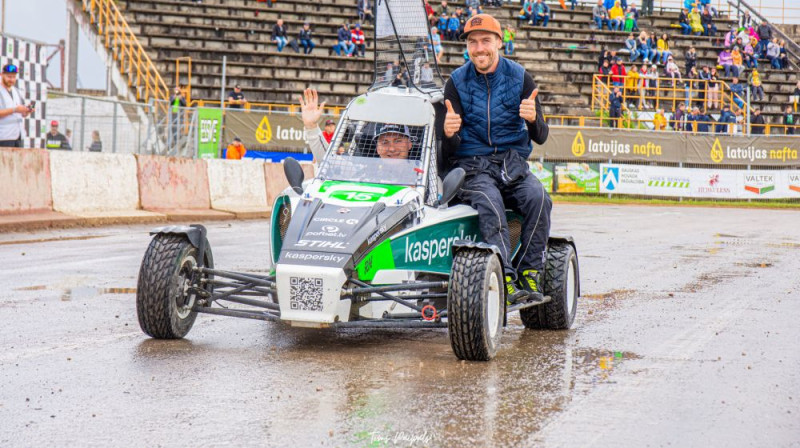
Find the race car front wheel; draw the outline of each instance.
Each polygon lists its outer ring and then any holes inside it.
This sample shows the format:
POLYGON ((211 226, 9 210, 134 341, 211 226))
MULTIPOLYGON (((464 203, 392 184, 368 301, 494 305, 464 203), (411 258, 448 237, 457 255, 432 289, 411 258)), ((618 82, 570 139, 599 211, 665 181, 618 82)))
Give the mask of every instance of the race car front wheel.
POLYGON ((460 359, 474 361, 487 361, 492 359, 497 353, 502 332, 504 316, 504 287, 502 266, 498 257, 492 252, 478 249, 464 249, 454 255, 448 294, 448 330, 452 348, 456 356, 460 359))
POLYGON ((551 301, 541 305, 520 310, 520 318, 527 329, 568 329, 573 325, 577 311, 579 284, 578 258, 574 247, 566 242, 558 242, 549 245, 547 252, 547 259, 545 269, 543 287, 543 294, 551 297, 551 301))
POLYGON ((144 256, 139 274, 137 293, 137 311, 139 323, 143 332, 156 339, 174 339, 183 338, 193 326, 197 313, 192 310, 197 296, 189 292, 193 269, 198 263, 197 249, 193 247, 186 237, 179 235, 156 235, 152 240, 144 256))

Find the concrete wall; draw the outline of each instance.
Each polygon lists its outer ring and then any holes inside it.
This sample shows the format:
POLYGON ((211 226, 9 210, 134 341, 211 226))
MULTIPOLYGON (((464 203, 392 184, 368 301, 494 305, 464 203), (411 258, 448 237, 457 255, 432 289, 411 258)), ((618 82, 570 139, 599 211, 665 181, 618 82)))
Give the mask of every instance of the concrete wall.
POLYGON ((87 153, 67 151, 50 151, 50 166, 52 179, 53 209, 60 212, 78 214, 85 213, 127 211, 139 209, 139 189, 137 177, 137 164, 134 155, 120 155, 97 153, 87 153))
POLYGON ((142 208, 149 210, 182 209, 210 209, 209 183, 208 178, 207 165, 204 160, 155 156, 137 156, 139 196, 142 208))
POLYGON ((51 210, 53 203, 51 193, 51 171, 48 151, 39 149, 1 148, 0 153, 0 214, 25 213, 51 210))
POLYGON ((237 212, 242 211, 268 211, 265 176, 264 163, 256 160, 245 159, 241 160, 207 160, 210 198, 212 209, 237 212))

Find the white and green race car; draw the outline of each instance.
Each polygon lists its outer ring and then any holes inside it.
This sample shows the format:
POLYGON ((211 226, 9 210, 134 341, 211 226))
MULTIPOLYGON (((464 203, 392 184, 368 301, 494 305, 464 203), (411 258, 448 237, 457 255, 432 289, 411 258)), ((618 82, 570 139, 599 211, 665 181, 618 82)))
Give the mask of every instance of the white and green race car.
MULTIPOLYGON (((507 314, 518 311, 526 329, 567 329, 574 323, 580 290, 578 256, 571 237, 550 236, 543 285, 544 302, 506 305, 503 266, 498 249, 481 241, 476 211, 467 205, 450 204, 464 180, 464 170, 454 169, 441 178, 444 165, 434 131, 434 104, 442 100, 441 95, 394 87, 384 87, 355 98, 343 113, 331 144, 314 178, 305 181, 299 164, 291 158, 284 163, 289 186, 273 204, 270 255, 274 264, 270 276, 216 270, 203 226, 174 226, 157 229, 144 257, 139 275, 137 309, 142 331, 155 338, 182 338, 190 331, 198 312, 273 321, 297 327, 329 328, 364 327, 447 327, 453 351, 460 360, 490 360, 496 355, 507 314), (399 132, 391 134, 409 143, 402 158, 382 158, 375 137, 388 125, 399 132)), ((519 249, 521 219, 508 211, 512 247, 519 249)))

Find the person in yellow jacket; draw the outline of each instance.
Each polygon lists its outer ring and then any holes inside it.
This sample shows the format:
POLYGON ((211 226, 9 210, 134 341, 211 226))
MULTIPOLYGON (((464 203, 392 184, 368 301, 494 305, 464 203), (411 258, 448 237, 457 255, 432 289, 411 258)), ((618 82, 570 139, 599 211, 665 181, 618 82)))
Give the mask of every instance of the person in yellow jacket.
POLYGON ((764 97, 764 90, 763 90, 761 77, 757 69, 753 69, 751 73, 750 78, 751 93, 753 97, 752 100, 757 101, 762 101, 764 97))
POLYGON ((692 29, 692 32, 697 36, 701 35, 704 31, 702 24, 701 16, 698 8, 694 8, 689 14, 689 23, 692 29))
POLYGON ((657 110, 657 111, 654 115, 653 120, 654 130, 659 131, 666 130, 667 120, 664 114, 663 108, 657 110))
MULTIPOLYGON (((640 75, 639 71, 633 66, 627 73, 624 83, 625 89, 628 94, 631 98, 638 93, 638 86, 640 79, 640 75)), ((642 98, 639 98, 639 108, 641 109, 642 98)))
POLYGON ((624 11, 620 5, 620 1, 616 1, 614 6, 609 11, 609 24, 612 30, 617 31, 621 31, 623 28, 625 20, 624 11))
POLYGON ((657 57, 660 57, 661 64, 665 65, 672 54, 670 50, 669 43, 669 36, 664 32, 657 41, 657 57))

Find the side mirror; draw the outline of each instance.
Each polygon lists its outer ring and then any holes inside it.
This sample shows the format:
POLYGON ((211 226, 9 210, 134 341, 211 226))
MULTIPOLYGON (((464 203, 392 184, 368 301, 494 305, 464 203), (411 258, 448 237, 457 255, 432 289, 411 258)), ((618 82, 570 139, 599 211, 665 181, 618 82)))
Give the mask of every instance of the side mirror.
POLYGON ((464 183, 466 173, 462 168, 458 167, 449 172, 443 181, 443 185, 441 197, 438 203, 439 206, 445 205, 454 198, 457 193, 464 183))
POLYGON ((302 194, 303 190, 302 185, 304 178, 304 173, 298 161, 290 156, 283 160, 285 175, 289 184, 297 194, 302 194))

